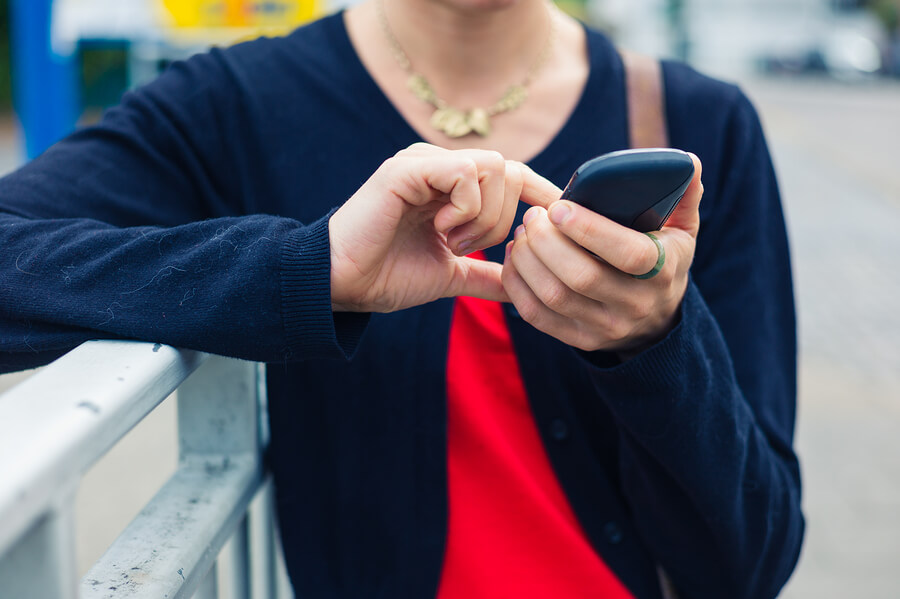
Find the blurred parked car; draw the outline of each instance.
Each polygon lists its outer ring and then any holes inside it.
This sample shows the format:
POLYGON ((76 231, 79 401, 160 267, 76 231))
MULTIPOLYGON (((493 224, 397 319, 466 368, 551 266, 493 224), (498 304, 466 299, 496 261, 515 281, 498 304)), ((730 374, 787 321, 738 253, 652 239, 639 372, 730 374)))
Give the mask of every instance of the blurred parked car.
POLYGON ((889 40, 875 17, 862 11, 832 13, 829 18, 818 24, 802 45, 791 50, 768 54, 760 57, 759 64, 764 72, 778 74, 794 74, 819 73, 849 81, 868 78, 887 71, 885 58, 889 47, 889 40))

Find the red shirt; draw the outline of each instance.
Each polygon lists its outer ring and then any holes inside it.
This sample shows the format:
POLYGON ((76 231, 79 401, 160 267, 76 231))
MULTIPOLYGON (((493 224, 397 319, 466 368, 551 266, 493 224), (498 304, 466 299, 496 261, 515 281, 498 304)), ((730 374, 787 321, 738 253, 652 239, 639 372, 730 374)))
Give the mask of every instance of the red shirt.
POLYGON ((447 365, 449 522, 445 558, 438 599, 567 598, 581 597, 627 599, 632 597, 593 549, 573 513, 551 467, 532 416, 501 304, 467 297, 456 300, 450 334, 447 365))

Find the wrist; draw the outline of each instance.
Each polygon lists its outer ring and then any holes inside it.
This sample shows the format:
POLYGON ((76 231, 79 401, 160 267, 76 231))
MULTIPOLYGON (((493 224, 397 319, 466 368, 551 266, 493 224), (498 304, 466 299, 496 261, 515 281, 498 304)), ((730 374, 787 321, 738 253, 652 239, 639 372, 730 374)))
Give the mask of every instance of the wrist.
POLYGON ((681 319, 680 314, 680 302, 678 306, 674 311, 659 327, 654 327, 653 332, 631 339, 627 345, 613 350, 619 359, 624 362, 632 359, 664 340, 679 323, 681 319))

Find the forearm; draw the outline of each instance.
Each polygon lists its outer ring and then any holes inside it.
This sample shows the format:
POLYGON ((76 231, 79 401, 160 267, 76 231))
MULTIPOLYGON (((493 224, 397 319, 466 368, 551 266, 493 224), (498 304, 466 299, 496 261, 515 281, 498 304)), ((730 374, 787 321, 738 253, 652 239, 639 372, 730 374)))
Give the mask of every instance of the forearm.
POLYGON ((10 363, 22 362, 10 354, 53 355, 88 338, 128 338, 145 340, 259 361, 301 359, 311 352, 341 354, 330 309, 327 220, 308 227, 290 219, 265 216, 222 218, 168 228, 148 227, 118 228, 92 220, 33 220, 5 215, 0 228, 0 331, 0 347, 10 363))

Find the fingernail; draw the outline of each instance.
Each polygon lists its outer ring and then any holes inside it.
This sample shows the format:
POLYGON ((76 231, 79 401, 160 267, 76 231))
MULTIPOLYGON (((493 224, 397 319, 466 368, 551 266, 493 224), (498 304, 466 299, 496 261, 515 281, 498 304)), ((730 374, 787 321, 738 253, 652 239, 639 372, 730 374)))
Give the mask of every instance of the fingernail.
POLYGON ((464 256, 468 254, 468 248, 470 248, 472 244, 472 240, 466 240, 462 242, 457 246, 457 255, 464 256))
POLYGON ((532 207, 527 211, 526 212, 523 217, 523 222, 526 226, 535 216, 535 212, 536 208, 532 207))
POLYGON ((514 234, 514 238, 518 239, 519 238, 525 233, 525 226, 523 225, 519 225, 516 229, 514 234))
POLYGON ((571 208, 566 203, 557 202, 551 206, 549 213, 550 220, 556 225, 561 225, 568 219, 572 212, 571 208))
POLYGON ((506 246, 505 251, 505 261, 509 260, 511 256, 512 247, 514 242, 510 241, 506 246))

